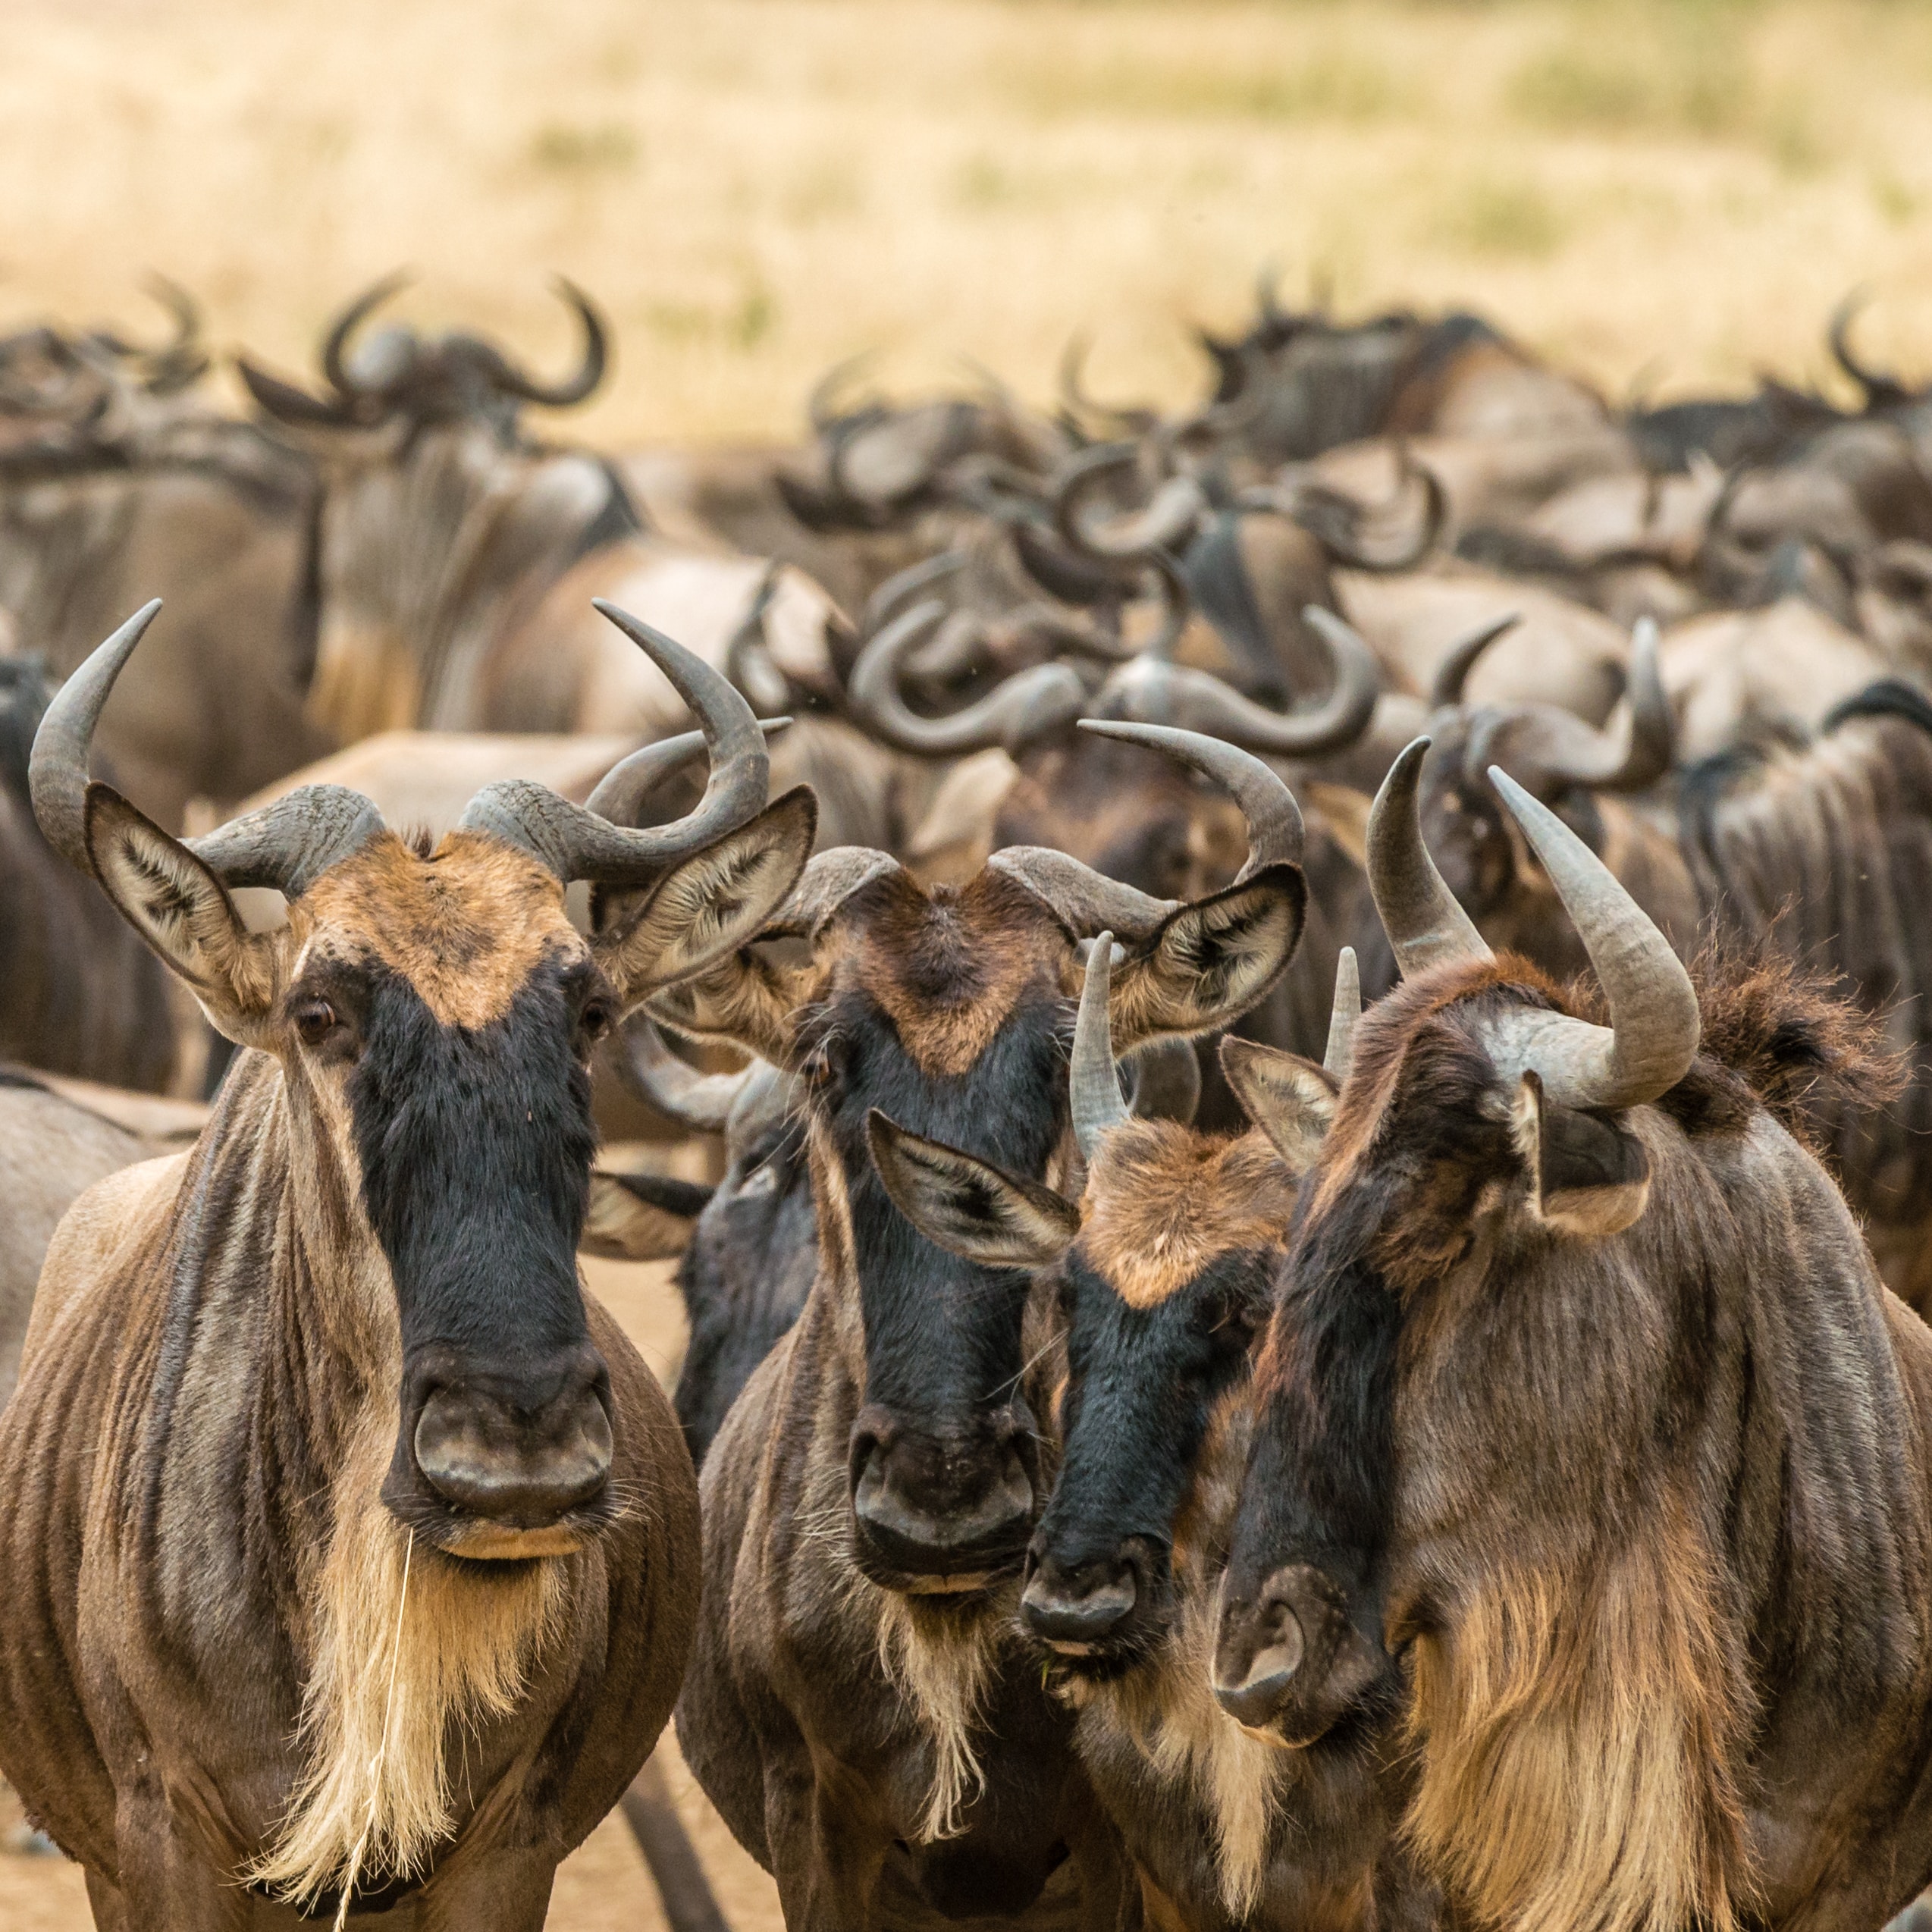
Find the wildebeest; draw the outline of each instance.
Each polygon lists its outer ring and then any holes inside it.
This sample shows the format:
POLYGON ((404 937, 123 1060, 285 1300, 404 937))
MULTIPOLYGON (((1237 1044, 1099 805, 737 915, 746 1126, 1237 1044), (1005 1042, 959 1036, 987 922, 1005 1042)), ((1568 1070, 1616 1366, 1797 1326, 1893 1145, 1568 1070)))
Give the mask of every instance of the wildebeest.
POLYGON ((676 826, 639 833, 524 782, 487 787, 436 847, 406 845, 353 792, 312 789, 190 844, 169 838, 86 773, 87 740, 114 676, 153 614, 151 607, 108 641, 50 706, 35 746, 35 805, 50 839, 87 870, 244 1052, 193 1154, 128 1169, 82 1197, 50 1250, 14 1398, 0 1420, 0 1765, 49 1834, 85 1865, 96 1920, 105 1927, 242 1927, 264 1891, 320 1908, 416 1896, 418 1927, 539 1927, 557 1862, 617 1800, 648 1752, 676 1695, 696 1605, 698 1527, 691 1468, 666 1400, 613 1323, 582 1293, 575 1259, 593 1150, 588 1059, 597 1035, 654 991, 756 931, 798 879, 813 834, 808 794, 765 808, 766 764, 756 719, 730 687, 688 652, 612 613, 677 682, 714 742, 713 782, 698 812, 676 826), (227 894, 243 882, 283 890, 291 914, 279 933, 247 933, 227 894), (597 936, 588 940, 565 917, 563 891, 576 878, 604 895, 597 936))
MULTIPOLYGON (((1077 1215, 1065 1215, 1057 1268, 1057 1322, 1065 1382, 1058 1407, 1059 1470, 1029 1550, 1021 1616, 1030 1634, 1051 1652, 1059 1694, 1078 1712, 1075 1746, 1140 1872, 1148 1923, 1193 1928, 1389 1928, 1432 1924, 1435 1901, 1391 1840, 1402 1791, 1384 1737, 1360 1733, 1297 1755, 1247 1735, 1213 1701, 1209 1679, 1218 1570, 1245 1455, 1250 1351, 1269 1314, 1271 1259, 1292 1211, 1297 1183, 1328 1122, 1360 1002, 1350 956, 1339 979, 1327 1066, 1235 1040, 1223 1043, 1229 1071, 1256 1124, 1229 1137, 1131 1118, 1122 1102, 1106 1028, 1107 953, 1097 944, 1089 961, 1071 1066, 1071 1112, 1087 1166, 1077 1215)), ((961 1153, 927 1145, 908 1148, 895 1198, 930 1239, 964 1250, 1039 1211, 1027 1184, 961 1153)))
POLYGON ((652 1010, 686 1034, 730 1040, 799 1077, 818 1237, 817 1274, 803 1312, 732 1407, 705 1461, 706 1601, 678 1725, 686 1758, 737 1837, 774 1873, 791 1924, 926 1924, 933 1915, 1077 1913, 1083 1924, 1112 1925, 1120 1884, 1111 1838, 1068 1750, 1069 1721, 1018 1653, 1008 1626, 1017 1573, 1047 1478, 1034 1424, 1042 1397, 1031 1336, 1037 1314, 1017 1234, 1013 1269, 964 1262, 930 1245, 896 1212, 878 1175, 875 1112, 1037 1181, 1055 1164, 1067 1121, 1063 1058, 1080 938, 1109 927, 1128 936, 1110 1005, 1122 1047, 1219 1026, 1259 997, 1292 953, 1304 906, 1298 815, 1278 779, 1207 740, 1171 733, 1176 751, 1236 789, 1253 828, 1249 863, 1231 886, 1190 903, 1151 899, 1054 851, 1009 850, 963 885, 923 890, 883 852, 821 853, 770 930, 807 942, 803 961, 764 961, 748 952, 655 1000, 652 1010))
POLYGON ((337 318, 322 344, 325 393, 313 395, 243 362, 241 369, 258 403, 316 454, 325 481, 308 565, 320 610, 311 710, 345 742, 384 729, 663 732, 681 726, 685 714, 674 690, 645 658, 614 648, 607 628, 585 617, 594 597, 616 601, 690 640, 690 647, 721 670, 747 611, 758 605, 765 660, 789 680, 829 697, 835 688, 826 635, 835 617, 828 597, 795 570, 780 570, 771 583, 761 560, 673 541, 645 530, 615 466, 601 456, 534 444, 520 426, 526 405, 564 408, 587 398, 602 377, 608 353, 603 322, 582 292, 563 286, 585 333, 579 368, 557 384, 541 383, 489 344, 461 331, 429 340, 393 327, 352 347, 356 327, 397 284, 378 284, 337 318))
MULTIPOLYGON (((179 1134, 141 1130, 45 1084, 24 1069, 0 1067, 0 1169, 8 1178, 5 1195, 0 1195, 0 1409, 11 1395, 42 1264, 55 1227, 74 1200, 96 1180, 163 1152, 183 1138, 179 1134)), ((184 1106, 180 1112, 191 1116, 199 1110, 184 1106)))
POLYGON ((166 971, 87 880, 77 878, 35 823, 29 788, 30 751, 51 695, 42 660, 32 656, 0 659, 0 1057, 134 1090, 160 1090, 168 1085, 176 1056, 175 1027, 166 971))
POLYGON ((1243 1723, 1297 1747, 1403 1705, 1418 1780, 1405 1829, 1460 1918, 1550 1932, 1669 1926, 1871 1927, 1915 1895, 1932 1870, 1932 1647, 1921 1614, 1932 1563, 1932 1335, 1880 1285, 1855 1219, 1800 1132, 1814 1083, 1872 1086, 1869 1044, 1854 1016, 1772 969, 1718 974, 1700 995, 1670 947, 1573 833, 1498 772, 1494 779, 1582 935, 1603 990, 1601 1024, 1519 958, 1491 955, 1430 863, 1415 811, 1419 745, 1391 770, 1370 836, 1371 877, 1405 980, 1364 1016, 1334 1119, 1298 1200, 1257 1382, 1262 1400, 1232 1539, 1214 1665, 1216 1695, 1243 1723))

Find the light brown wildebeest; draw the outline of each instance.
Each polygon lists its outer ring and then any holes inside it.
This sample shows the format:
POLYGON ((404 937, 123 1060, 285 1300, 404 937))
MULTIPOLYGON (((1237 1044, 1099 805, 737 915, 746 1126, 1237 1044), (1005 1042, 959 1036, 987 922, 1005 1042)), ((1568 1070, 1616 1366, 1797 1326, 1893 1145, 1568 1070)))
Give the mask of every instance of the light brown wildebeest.
POLYGON ((119 1932, 247 1927, 265 1893, 319 1906, 415 1896, 416 1927, 536 1932, 557 1862, 620 1797, 655 1740, 680 1683, 696 1604, 698 1523, 691 1468, 667 1401, 613 1322, 582 1294, 575 1259, 593 1151, 588 1059, 597 1036, 632 1006, 756 931, 798 879, 813 835, 809 794, 764 808, 767 768, 757 720, 729 685, 682 648, 613 613, 678 682, 714 743, 713 780, 697 813, 674 826, 639 833, 528 783, 488 787, 435 848, 405 845, 355 793, 311 789, 198 841, 175 842, 86 773, 93 723, 152 607, 105 645, 50 708, 35 748, 35 801, 49 839, 86 870, 245 1052, 194 1152, 113 1176, 75 1205, 49 1253, 15 1395, 0 1425, 0 1765, 48 1833, 84 1865, 97 1923, 119 1932), (283 890, 291 916, 278 933, 248 933, 227 893, 243 882, 283 890), (586 940, 564 915, 565 884, 582 877, 605 895, 597 936, 586 940))

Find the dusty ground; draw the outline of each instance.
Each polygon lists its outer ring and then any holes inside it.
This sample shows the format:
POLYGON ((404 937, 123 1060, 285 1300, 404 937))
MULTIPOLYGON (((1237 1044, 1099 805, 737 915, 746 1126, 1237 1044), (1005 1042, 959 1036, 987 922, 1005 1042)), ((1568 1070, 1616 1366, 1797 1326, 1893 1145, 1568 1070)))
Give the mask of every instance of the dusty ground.
POLYGON ((1906 353, 1932 292, 1932 9, 1880 0, 11 0, 0 84, 0 156, 10 209, 0 246, 0 317, 140 315, 140 270, 165 268, 207 295, 216 335, 300 369, 331 304, 400 262, 422 273, 408 313, 480 321, 554 369, 568 338, 544 284, 560 269, 597 292, 618 323, 623 358, 608 399, 579 422, 604 442, 792 431, 808 384, 838 356, 877 347, 892 381, 952 377, 968 353, 1041 397, 1069 335, 1091 333, 1096 387, 1181 396, 1199 381, 1186 324, 1243 315, 1255 268, 1273 258, 1293 295, 1327 278, 1341 306, 1473 300, 1620 394, 1631 386, 1824 372, 1820 325, 1840 293, 1871 284, 1872 348, 1906 353))
MULTIPOLYGON (((627 1828, 614 1813, 560 1871, 547 1924, 552 1932, 661 1932, 663 1922, 653 1888, 627 1828)), ((782 1921, 770 1879, 736 1845, 675 1755, 675 1742, 666 1737, 670 1784, 733 1932, 779 1932, 782 1921)), ((682 1356, 685 1338, 682 1309, 665 1266, 635 1266, 592 1261, 585 1263, 594 1286, 651 1366, 668 1378, 682 1356)), ((80 1871, 61 1860, 0 1855, 0 1932, 89 1932, 92 1924, 80 1871)), ((0 1836, 11 1832, 20 1816, 13 1796, 0 1786, 0 1836)))

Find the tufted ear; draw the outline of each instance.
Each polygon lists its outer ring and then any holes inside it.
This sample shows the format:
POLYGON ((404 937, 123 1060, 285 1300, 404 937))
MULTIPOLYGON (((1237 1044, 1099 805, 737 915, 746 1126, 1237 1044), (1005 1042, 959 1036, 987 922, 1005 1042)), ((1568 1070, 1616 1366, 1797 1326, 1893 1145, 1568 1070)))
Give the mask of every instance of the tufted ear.
POLYGON ((816 801, 808 787, 790 792, 748 823, 673 867, 644 896, 633 913, 593 942, 597 957, 629 1010, 658 990, 704 973, 757 935, 791 893, 809 857, 816 830, 816 801))
POLYGON ((1163 1035, 1194 1035, 1228 1024, 1259 1001, 1286 968, 1301 936, 1307 899, 1305 880, 1299 866, 1283 863, 1266 865, 1250 879, 1177 908, 1114 972, 1109 1002, 1109 1030, 1116 1056, 1123 1057, 1137 1045, 1163 1035))
POLYGON ((1218 1055, 1224 1074, 1244 1110, 1271 1143, 1291 1173, 1300 1176, 1313 1165, 1333 1118, 1338 1095, 1338 1084, 1322 1067, 1297 1055, 1230 1035, 1222 1040, 1218 1055))
POLYGON ((1523 1074, 1513 1110, 1511 1136, 1529 1174, 1531 1213, 1554 1231, 1576 1237, 1595 1239, 1620 1232, 1639 1219, 1647 1206, 1650 1184, 1649 1155, 1640 1139, 1611 1116, 1556 1104, 1546 1099, 1540 1077, 1533 1070, 1523 1074))
POLYGON ((936 1245, 968 1259, 993 1267, 1034 1269, 1054 1262, 1074 1240, 1080 1228, 1078 1209, 1042 1184, 1013 1177, 963 1152, 912 1134, 876 1109, 868 1115, 867 1131, 873 1162, 894 1204, 921 1234, 936 1245))
POLYGON ((618 1175, 598 1170, 591 1174, 588 1210, 579 1244, 579 1252, 606 1259, 641 1261, 673 1259, 682 1253, 689 1240, 697 1218, 712 1196, 710 1188, 650 1174, 618 1175))
POLYGON ((212 1025, 226 1038, 241 1045, 266 1044, 266 1025, 276 995, 274 941, 247 931, 226 888, 199 858, 156 826, 109 786, 96 782, 86 794, 84 828, 88 853, 97 878, 111 902, 155 953, 190 986, 212 1025))

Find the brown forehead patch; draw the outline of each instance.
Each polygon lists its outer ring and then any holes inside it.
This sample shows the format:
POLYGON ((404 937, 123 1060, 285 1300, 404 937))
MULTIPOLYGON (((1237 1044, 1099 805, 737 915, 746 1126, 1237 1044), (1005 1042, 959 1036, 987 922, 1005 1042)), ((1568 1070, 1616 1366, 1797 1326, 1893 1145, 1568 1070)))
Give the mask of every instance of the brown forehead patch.
POLYGON ((1270 1245, 1284 1231, 1294 1205, 1296 1184, 1268 1141, 1256 1131, 1232 1140, 1210 1139, 1172 1122, 1134 1122, 1109 1133, 1091 1166, 1083 1201, 1080 1247, 1087 1262, 1131 1307, 1152 1308, 1184 1286, 1222 1254, 1270 1245))
POLYGON ((340 937, 375 956, 412 986, 440 1024, 474 1030, 503 1017, 516 993, 546 956, 560 950, 583 950, 584 942, 565 914, 562 886, 553 874, 532 858, 484 834, 450 833, 426 859, 387 832, 321 877, 290 913, 299 944, 340 937))
POLYGON ((858 895, 847 916, 848 977, 871 996, 889 1019, 908 1055, 929 1075, 956 1077, 976 1063, 1028 987, 1038 985, 1062 992, 1074 955, 1065 932, 1026 890, 998 872, 982 872, 961 887, 935 886, 928 895, 904 875, 891 875, 858 895))

